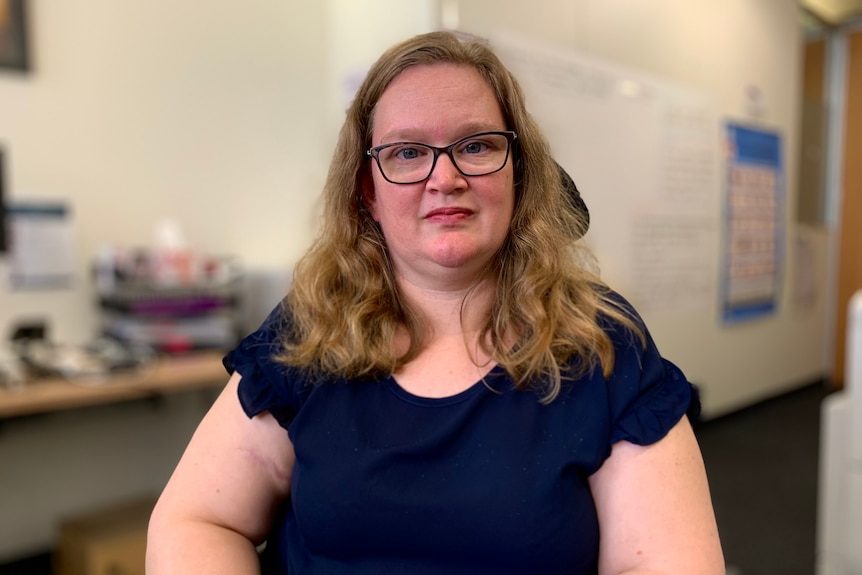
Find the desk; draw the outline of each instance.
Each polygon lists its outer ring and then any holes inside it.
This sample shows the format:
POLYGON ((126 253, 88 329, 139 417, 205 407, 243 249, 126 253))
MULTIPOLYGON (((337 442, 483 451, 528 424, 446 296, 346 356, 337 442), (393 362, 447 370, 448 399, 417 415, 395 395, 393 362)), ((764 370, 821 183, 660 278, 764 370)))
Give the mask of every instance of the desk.
POLYGON ((162 357, 136 370, 101 376, 70 379, 56 378, 41 378, 28 381, 23 387, 10 389, 0 386, 0 419, 9 418, 100 404, 125 401, 190 390, 224 386, 229 376, 220 362, 224 352, 213 351, 179 356, 162 357))

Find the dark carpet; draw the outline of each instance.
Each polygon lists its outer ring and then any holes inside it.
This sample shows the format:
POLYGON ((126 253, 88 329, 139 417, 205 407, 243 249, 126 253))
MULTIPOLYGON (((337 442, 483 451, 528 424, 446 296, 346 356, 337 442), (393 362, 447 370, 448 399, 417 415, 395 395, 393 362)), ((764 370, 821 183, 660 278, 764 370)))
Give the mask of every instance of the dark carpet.
POLYGON ((707 470, 721 538, 729 575, 814 575, 815 569, 818 463, 821 403, 831 390, 824 383, 816 383, 726 416, 701 423, 696 430, 707 470))

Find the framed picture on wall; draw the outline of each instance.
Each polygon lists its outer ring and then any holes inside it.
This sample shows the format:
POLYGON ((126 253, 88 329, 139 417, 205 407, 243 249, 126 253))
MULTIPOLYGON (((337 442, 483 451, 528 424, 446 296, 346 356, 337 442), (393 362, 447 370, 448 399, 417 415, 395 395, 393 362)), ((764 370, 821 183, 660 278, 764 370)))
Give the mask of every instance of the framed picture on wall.
POLYGON ((28 71, 29 65, 26 18, 25 9, 27 0, 0 0, 0 69, 10 69, 22 71, 28 71))

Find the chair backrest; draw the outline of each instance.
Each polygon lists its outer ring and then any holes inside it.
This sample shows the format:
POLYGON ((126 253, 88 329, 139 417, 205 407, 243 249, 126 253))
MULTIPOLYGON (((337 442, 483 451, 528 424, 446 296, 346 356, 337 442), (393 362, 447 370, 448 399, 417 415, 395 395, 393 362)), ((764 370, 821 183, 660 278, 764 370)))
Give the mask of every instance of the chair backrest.
POLYGON ((574 209, 582 213, 584 222, 583 229, 579 230, 579 236, 585 235, 589 228, 589 222, 590 220, 589 211, 573 179, 558 162, 557 164, 564 187, 569 194, 570 201, 574 209))

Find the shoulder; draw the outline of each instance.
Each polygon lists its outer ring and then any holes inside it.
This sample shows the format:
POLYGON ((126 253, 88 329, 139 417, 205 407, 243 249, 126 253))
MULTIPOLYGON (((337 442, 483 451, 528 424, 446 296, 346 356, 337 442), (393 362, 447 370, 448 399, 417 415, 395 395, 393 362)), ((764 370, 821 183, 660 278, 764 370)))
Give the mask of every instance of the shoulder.
POLYGON ((622 440, 641 445, 651 444, 663 437, 686 413, 696 414, 700 408, 695 390, 680 368, 662 355, 640 314, 626 298, 617 292, 608 289, 602 294, 611 311, 600 314, 599 322, 614 346, 614 368, 605 383, 613 422, 612 443, 622 440))
POLYGON ((245 336, 223 359, 223 364, 229 373, 239 372, 245 379, 257 375, 277 376, 286 370, 278 359, 282 351, 284 334, 288 333, 291 323, 289 314, 284 306, 279 305, 270 313, 255 331, 245 336))
POLYGON ((648 347, 652 342, 648 329, 642 317, 631 302, 618 292, 606 286, 597 287, 600 304, 597 315, 597 322, 600 327, 608 336, 617 352, 623 349, 648 347))
POLYGON ((288 308, 280 304, 271 312, 258 329, 242 339, 237 346, 224 357, 223 364, 230 374, 237 372, 241 375, 238 390, 240 402, 247 415, 251 417, 265 411, 270 412, 286 429, 311 390, 308 379, 302 371, 287 365, 279 359, 284 349, 284 338, 290 333, 292 322, 288 308))

